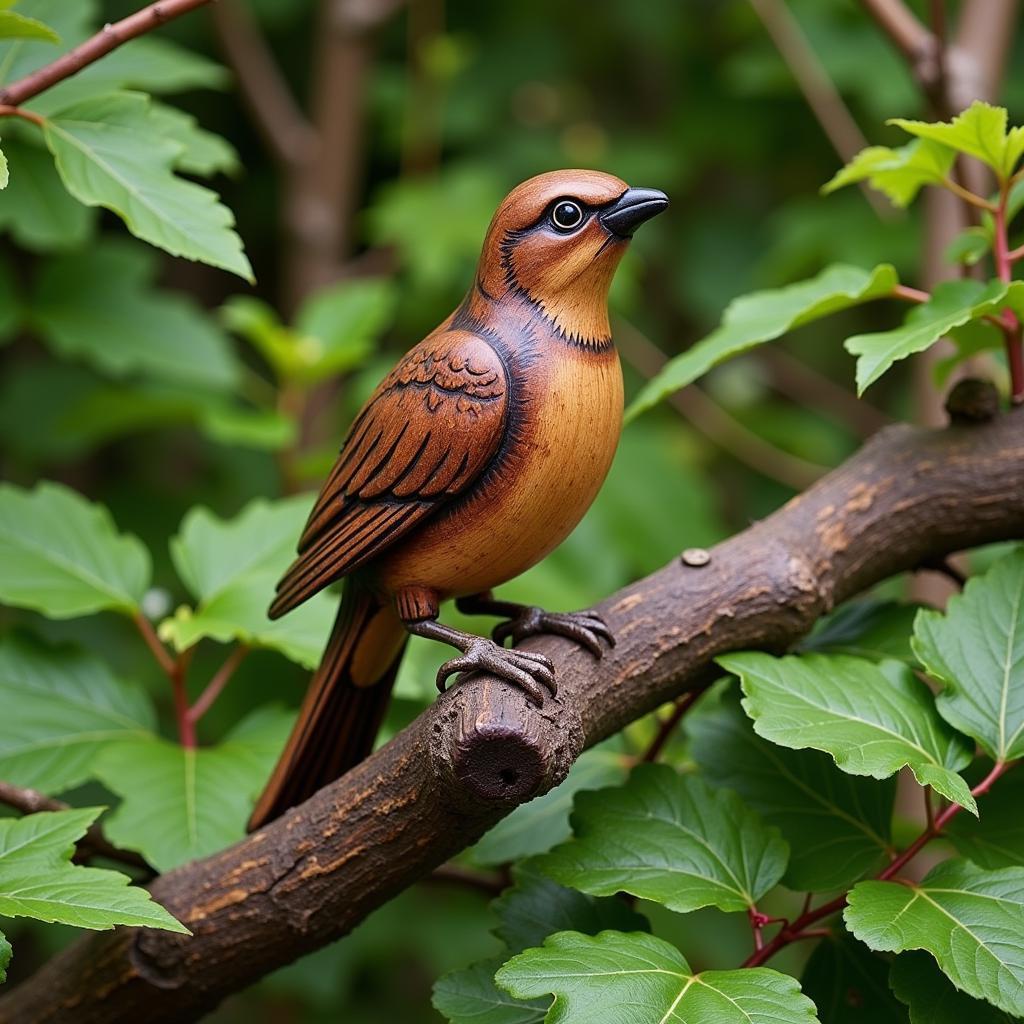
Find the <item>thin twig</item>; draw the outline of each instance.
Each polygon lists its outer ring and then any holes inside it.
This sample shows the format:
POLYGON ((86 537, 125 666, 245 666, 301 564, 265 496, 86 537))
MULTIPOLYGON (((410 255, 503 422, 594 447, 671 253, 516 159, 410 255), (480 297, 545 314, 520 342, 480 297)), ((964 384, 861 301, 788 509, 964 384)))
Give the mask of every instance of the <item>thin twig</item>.
MULTIPOLYGON (((790 943, 810 937, 817 932, 809 930, 811 926, 842 909, 847 901, 847 892, 811 911, 805 902, 805 909, 793 922, 785 925, 772 940, 756 950, 741 966, 748 967, 760 966, 790 943)), ((894 857, 886 867, 874 877, 881 881, 891 880, 932 841, 941 835, 946 826, 963 808, 958 804, 951 804, 935 817, 906 849, 894 857)), ((1017 762, 997 762, 987 776, 971 790, 972 796, 977 797, 987 793, 995 781, 1017 762)))
POLYGON ((929 292, 900 284, 898 284, 893 287, 891 294, 892 297, 915 303, 924 303, 930 301, 931 297, 929 292))
POLYGON ((30 122, 40 127, 46 123, 44 118, 40 115, 32 111, 16 106, 0 104, 0 117, 17 117, 30 122))
POLYGON ((644 762, 655 762, 686 713, 706 687, 684 693, 676 702, 672 713, 660 723, 658 732, 641 759, 644 762))
POLYGON ((934 51, 934 36, 918 19, 911 9, 900 0, 861 0, 861 4, 879 26, 902 53, 916 74, 924 61, 928 60, 934 51))
MULTIPOLYGON (((799 23, 783 0, 749 0, 793 76, 817 122, 845 164, 868 145, 867 141, 804 33, 799 23)), ((865 182, 860 182, 861 191, 881 220, 891 220, 897 215, 891 204, 865 182)))
POLYGON ((423 881, 434 883, 454 884, 482 892, 491 897, 499 895, 506 887, 508 881, 499 873, 487 873, 475 871, 455 864, 448 863, 435 868, 432 873, 424 877, 423 881))
POLYGON ((250 648, 240 644, 235 647, 212 678, 200 696, 187 711, 187 716, 193 724, 197 723, 215 702, 226 686, 241 663, 249 652, 250 648))
POLYGON ((175 661, 170 675, 177 728, 181 745, 187 749, 194 749, 197 745, 194 719, 191 717, 187 689, 187 675, 193 648, 189 648, 181 653, 175 661))
MULTIPOLYGON (((150 866, 137 852, 121 849, 111 844, 104 836, 98 824, 93 823, 79 842, 75 858, 77 863, 99 856, 152 873, 150 866)), ((0 802, 25 814, 65 811, 71 809, 71 805, 30 788, 18 787, 0 780, 0 802)))
POLYGON ((159 639, 151 623, 141 612, 137 612, 132 618, 147 645, 165 674, 171 677, 175 671, 176 661, 159 639))
POLYGON ((159 0, 117 22, 105 25, 97 33, 67 53, 0 90, 0 103, 16 107, 63 80, 73 75, 123 44, 207 3, 212 0, 159 0))
MULTIPOLYGON (((779 449, 748 429, 696 386, 691 385, 669 396, 668 402, 687 419, 691 426, 731 455, 759 473, 795 490, 803 490, 827 472, 827 468, 779 449)), ((616 324, 615 335, 622 358, 648 380, 657 374, 667 361, 667 357, 635 327, 620 318, 616 324)))
POLYGON ((238 81, 239 87, 254 122, 274 157, 284 165, 298 165, 313 157, 318 145, 316 132, 299 106, 254 16, 246 4, 236 0, 220 0, 212 9, 212 18, 221 48, 238 81))

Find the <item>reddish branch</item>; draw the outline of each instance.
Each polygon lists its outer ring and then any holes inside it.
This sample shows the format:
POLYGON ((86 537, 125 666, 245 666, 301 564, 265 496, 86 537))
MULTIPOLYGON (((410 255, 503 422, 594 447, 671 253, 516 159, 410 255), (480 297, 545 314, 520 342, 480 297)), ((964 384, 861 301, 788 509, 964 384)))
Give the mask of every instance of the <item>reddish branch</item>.
MULTIPOLYGON (((844 894, 814 909, 806 902, 803 912, 792 922, 785 922, 783 927, 771 941, 764 943, 759 929, 770 920, 752 911, 751 918, 755 933, 755 952, 744 962, 743 967, 761 966, 782 949, 794 942, 821 935, 822 931, 812 926, 838 912, 846 905, 848 894, 844 894)), ((920 835, 875 876, 877 880, 886 881, 894 878, 929 844, 941 835, 948 824, 963 808, 957 804, 950 804, 939 814, 932 819, 929 801, 928 805, 930 821, 920 835)), ((994 782, 1015 763, 997 762, 990 772, 971 792, 976 798, 988 792, 994 782)))
POLYGON ((90 38, 54 61, 38 69, 0 90, 0 104, 16 107, 63 80, 71 76, 123 44, 207 3, 212 0, 160 0, 117 22, 106 25, 90 38))
POLYGON ((559 696, 536 709, 518 691, 490 677, 455 686, 411 725, 342 779, 269 826, 219 854, 182 867, 154 881, 152 894, 194 932, 190 938, 148 930, 123 929, 84 936, 0 1000, 3 1024, 164 1024, 198 1019, 225 998, 282 965, 341 937, 377 908, 475 841, 511 809, 561 781, 580 751, 715 676, 714 657, 736 649, 786 650, 833 606, 891 576, 966 547, 1024 536, 1024 408, 987 422, 934 431, 900 425, 883 431, 853 458, 768 518, 710 550, 710 561, 699 567, 674 562, 604 601, 598 608, 619 642, 599 663, 564 639, 536 638, 525 645, 551 656, 559 676, 559 696))

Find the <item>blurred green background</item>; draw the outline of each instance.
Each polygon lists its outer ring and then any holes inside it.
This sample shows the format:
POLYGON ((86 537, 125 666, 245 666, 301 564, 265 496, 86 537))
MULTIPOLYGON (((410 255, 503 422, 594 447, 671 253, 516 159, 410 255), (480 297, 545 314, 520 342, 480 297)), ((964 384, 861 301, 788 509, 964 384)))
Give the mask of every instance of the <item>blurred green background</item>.
MULTIPOLYGON (((213 181, 234 213, 258 278, 254 288, 206 266, 171 259, 128 237, 116 219, 53 202, 40 175, 38 203, 13 188, 0 196, 4 285, 0 295, 0 476, 21 485, 54 478, 109 506, 121 528, 141 535, 158 559, 150 612, 156 618, 185 599, 167 558, 167 541, 193 504, 230 517, 253 498, 316 488, 360 402, 399 355, 443 319, 466 289, 487 222, 504 192, 531 174, 560 166, 595 167, 670 194, 672 209, 640 233, 618 276, 611 301, 630 394, 660 358, 683 350, 714 326, 730 297, 808 276, 830 262, 895 262, 903 280, 916 282, 921 232, 913 212, 881 220, 857 189, 823 199, 817 191, 841 163, 747 0, 600 0, 584 5, 521 0, 513 5, 421 0, 389 10, 372 33, 354 35, 341 59, 348 70, 323 94, 321 14, 313 0, 251 0, 265 38, 301 105, 340 129, 345 151, 326 157, 345 223, 318 264, 296 243, 295 216, 324 217, 315 204, 296 214, 296 198, 313 194, 270 154, 232 78, 209 62, 228 63, 208 10, 183 18, 161 33, 181 46, 181 82, 164 76, 163 97, 232 143, 238 166, 213 181), (154 340, 164 357, 120 360, 109 352, 154 340)), ((895 324, 896 311, 883 302, 826 320, 714 372, 678 408, 662 407, 627 427, 611 477, 590 514, 563 547, 504 592, 557 610, 585 606, 691 547, 710 544, 766 514, 846 455, 889 418, 914 418, 910 362, 901 363, 860 404, 852 398, 852 359, 840 347, 846 335, 895 324)), ((486 893, 435 881, 406 892, 347 938, 228 1001, 210 1020, 267 1024, 440 1020, 428 1003, 437 974, 486 955, 492 943, 486 893)), ((903 63, 852 0, 795 0, 788 6, 870 142, 892 142, 884 118, 926 113, 903 63)), ((104 616, 62 623, 5 610, 0 626, 20 625, 97 650, 127 677, 145 680, 168 713, 169 693, 125 623, 104 616)), ((307 673, 273 652, 256 652, 203 724, 203 739, 214 740, 258 703, 300 701, 307 673)), ((565 788, 502 825, 466 860, 489 869, 565 835, 565 788)), ((676 919, 651 907, 656 932, 672 940, 681 926, 693 936, 684 948, 696 968, 731 957, 749 941, 745 925, 708 912, 676 919)), ((393 731, 429 702, 442 650, 413 642, 387 728, 393 731)), ((652 731, 647 721, 585 759, 572 785, 598 785, 616 778, 652 731)), ((20 925, 10 982, 26 976, 66 934, 59 929, 20 925)), ((74 3, 76 14, 96 23, 128 14, 134 2, 74 3)), ((196 653, 196 673, 209 676, 224 654, 208 641, 196 653)), ((1001 96, 1014 116, 1024 98, 1016 85, 1001 96)), ((1006 81, 1022 82, 1014 52, 1006 81)), ((376 10, 368 3, 339 5, 354 13, 376 10)))

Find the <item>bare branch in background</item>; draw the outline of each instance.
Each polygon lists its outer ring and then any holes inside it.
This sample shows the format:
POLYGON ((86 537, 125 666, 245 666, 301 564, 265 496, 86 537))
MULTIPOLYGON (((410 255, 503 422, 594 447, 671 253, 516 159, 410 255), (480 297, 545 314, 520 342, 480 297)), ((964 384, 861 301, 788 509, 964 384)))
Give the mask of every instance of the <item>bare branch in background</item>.
MULTIPOLYGON (((849 162, 855 154, 869 144, 784 0, 749 0, 752 6, 791 72, 812 112, 844 164, 849 162)), ((860 183, 861 191, 881 220, 892 220, 897 213, 887 199, 864 183, 860 183)))
MULTIPOLYGON (((667 402, 680 412, 692 427, 726 452, 755 471, 795 490, 802 490, 824 475, 828 469, 777 448, 743 425, 700 389, 692 384, 670 395, 667 402)), ((615 335, 620 354, 624 361, 647 379, 654 377, 667 362, 667 357, 645 336, 633 326, 620 319, 617 323, 615 335)))
POLYGON ((213 22, 220 45, 235 76, 254 123, 263 136, 275 160, 286 166, 297 165, 316 157, 317 143, 316 133, 298 104, 248 6, 241 0, 221 0, 212 7, 213 22))

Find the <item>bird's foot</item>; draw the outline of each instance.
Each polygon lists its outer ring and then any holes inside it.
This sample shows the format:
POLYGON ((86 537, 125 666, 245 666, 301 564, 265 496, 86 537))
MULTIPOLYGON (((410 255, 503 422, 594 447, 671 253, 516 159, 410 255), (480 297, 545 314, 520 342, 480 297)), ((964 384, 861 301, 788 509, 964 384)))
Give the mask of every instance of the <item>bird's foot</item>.
POLYGON ((498 643, 481 637, 471 637, 461 655, 446 662, 437 672, 437 684, 439 691, 444 692, 447 679, 454 674, 465 676, 480 672, 487 672, 499 677, 523 690, 531 701, 539 706, 543 704, 546 689, 554 696, 557 690, 553 666, 548 658, 539 653, 506 649, 498 643))
POLYGON ((593 612, 558 613, 548 612, 534 606, 523 606, 517 614, 494 628, 492 635, 497 643, 502 644, 510 637, 515 645, 528 637, 544 634, 561 636, 572 640, 589 650, 596 658, 602 658, 604 651, 602 640, 610 647, 615 647, 615 639, 601 617, 593 612))

